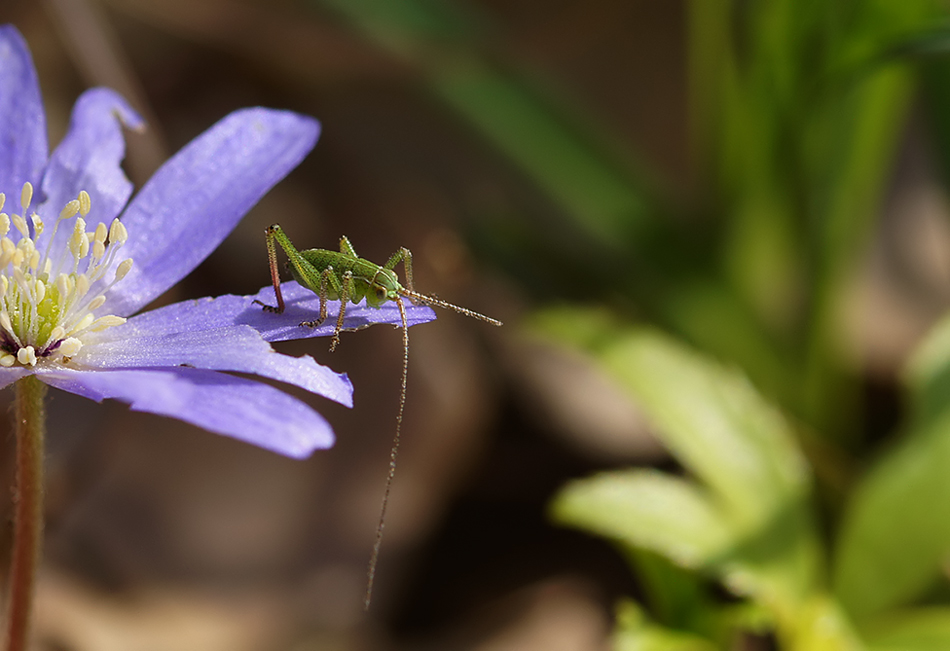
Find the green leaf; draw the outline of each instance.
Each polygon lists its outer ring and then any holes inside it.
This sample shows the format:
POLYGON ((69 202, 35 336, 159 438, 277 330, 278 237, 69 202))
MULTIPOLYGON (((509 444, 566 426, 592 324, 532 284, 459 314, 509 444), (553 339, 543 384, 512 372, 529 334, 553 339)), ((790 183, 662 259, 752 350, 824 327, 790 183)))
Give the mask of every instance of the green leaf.
POLYGON ((712 637, 722 630, 721 604, 710 592, 707 578, 685 567, 676 564, 666 555, 643 548, 630 549, 628 556, 638 578, 646 604, 653 618, 661 625, 680 630, 686 630, 712 637))
POLYGON ((689 482, 660 472, 647 470, 633 470, 601 474, 591 478, 573 481, 560 490, 552 505, 552 512, 557 520, 613 538, 635 547, 642 547, 662 553, 683 566, 697 568, 722 555, 733 538, 717 508, 700 488, 689 482))
POLYGON ((617 628, 613 636, 611 648, 615 651, 717 651, 718 647, 712 641, 694 634, 661 627, 649 621, 645 614, 636 603, 630 600, 624 600, 618 605, 617 620, 617 628))
POLYGON ((758 394, 741 373, 719 365, 654 331, 619 328, 604 312, 563 309, 541 314, 535 322, 538 330, 558 334, 591 353, 627 389, 656 427, 656 433, 688 471, 701 480, 702 488, 672 477, 641 472, 631 474, 605 475, 570 485, 555 503, 555 513, 572 523, 662 553, 687 566, 698 566, 717 573, 736 593, 753 595, 790 620, 797 605, 816 588, 822 558, 808 499, 810 475, 787 421, 758 394))
POLYGON ((854 492, 839 537, 834 582, 836 593, 852 614, 859 618, 868 617, 884 609, 905 603, 920 594, 936 580, 941 561, 950 551, 950 460, 950 410, 927 426, 910 431, 900 446, 880 460, 854 492))
POLYGON ((681 462, 706 483, 723 503, 730 518, 740 525, 759 526, 792 502, 800 500, 807 491, 810 477, 805 461, 795 443, 792 431, 779 412, 765 402, 741 373, 723 368, 663 335, 650 331, 629 331, 601 354, 604 365, 629 389, 657 427, 659 436, 681 462))
POLYGON ((795 614, 795 620, 790 628, 791 634, 784 634, 782 647, 792 651, 863 651, 865 646, 855 631, 851 623, 837 602, 826 595, 817 595, 804 604, 795 614))
POLYGON ((941 607, 929 607, 894 613, 878 618, 861 630, 870 651, 944 651, 950 648, 950 609, 941 607))
POLYGON ((950 472, 950 320, 943 320, 918 348, 908 366, 906 374, 914 407, 910 426, 898 446, 880 459, 854 492, 839 536, 834 584, 836 593, 851 613, 860 618, 867 618, 881 611, 907 602, 918 596, 936 581, 943 561, 950 551, 950 472))
POLYGON ((916 422, 920 423, 941 415, 950 401, 950 317, 945 317, 933 327, 924 340, 920 343, 908 362, 904 374, 904 379, 910 390, 913 410, 912 415, 916 422))

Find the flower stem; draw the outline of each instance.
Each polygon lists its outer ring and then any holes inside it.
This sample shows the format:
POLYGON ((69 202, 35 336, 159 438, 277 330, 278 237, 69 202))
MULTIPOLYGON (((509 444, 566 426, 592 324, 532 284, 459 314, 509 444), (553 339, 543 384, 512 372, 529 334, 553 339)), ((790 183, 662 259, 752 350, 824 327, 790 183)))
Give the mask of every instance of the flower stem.
POLYGON ((14 528, 8 607, 7 651, 23 651, 27 648, 36 573, 41 552, 43 521, 43 464, 45 425, 45 412, 44 401, 46 386, 33 374, 16 381, 15 389, 16 447, 17 453, 14 528))

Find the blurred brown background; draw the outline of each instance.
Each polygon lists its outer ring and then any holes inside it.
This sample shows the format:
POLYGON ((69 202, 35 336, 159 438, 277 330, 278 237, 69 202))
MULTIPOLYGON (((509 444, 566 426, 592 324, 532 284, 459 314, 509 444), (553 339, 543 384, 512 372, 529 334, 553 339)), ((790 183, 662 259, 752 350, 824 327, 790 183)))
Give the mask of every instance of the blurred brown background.
MULTIPOLYGON (((72 101, 87 87, 104 84, 121 90, 150 123, 146 135, 128 134, 127 172, 139 187, 167 156, 233 109, 258 104, 298 111, 320 118, 324 132, 312 155, 254 209, 214 255, 163 301, 229 293, 252 293, 268 282, 263 228, 279 221, 299 247, 333 248, 344 233, 366 258, 383 261, 401 245, 413 250, 418 288, 506 321, 501 331, 451 313, 412 331, 404 437, 371 613, 363 615, 361 602, 397 408, 402 349, 398 332, 382 327, 349 334, 331 357, 323 340, 280 345, 290 355, 309 354, 353 379, 356 405, 353 411, 303 395, 336 427, 338 445, 300 463, 166 419, 131 413, 121 404, 97 405, 59 392, 51 397, 47 541, 37 618, 39 648, 62 651, 392 649, 604 649, 615 596, 635 591, 624 564, 608 544, 546 523, 545 502, 566 479, 634 460, 655 460, 659 453, 640 427, 632 407, 578 360, 541 349, 519 337, 518 318, 532 299, 483 257, 471 235, 485 215, 525 212, 544 230, 549 206, 528 179, 429 92, 417 59, 382 49, 321 3, 254 0, 3 0, 0 20, 17 25, 32 48, 47 108, 52 145, 64 134, 72 101)), ((474 21, 490 30, 487 57, 503 57, 637 146, 657 187, 677 201, 689 202, 691 182, 686 152, 682 3, 617 0, 547 2, 480 0, 474 21)), ((7 431, 2 438, 2 481, 10 484, 12 438, 7 431)), ((1 490, 6 528, 9 537, 9 495, 1 490)))

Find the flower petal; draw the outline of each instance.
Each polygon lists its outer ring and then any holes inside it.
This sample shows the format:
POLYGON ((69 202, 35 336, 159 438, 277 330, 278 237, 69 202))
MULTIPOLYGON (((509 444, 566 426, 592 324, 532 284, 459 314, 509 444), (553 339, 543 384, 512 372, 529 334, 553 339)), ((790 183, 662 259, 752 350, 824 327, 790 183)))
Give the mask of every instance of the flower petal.
MULTIPOLYGON (((120 166, 125 154, 125 142, 121 127, 141 128, 144 123, 119 94, 107 88, 96 88, 83 93, 74 106, 68 133, 52 154, 42 182, 42 188, 45 196, 44 205, 39 212, 49 224, 56 219, 64 205, 76 197, 81 189, 90 194, 92 210, 85 219, 92 231, 99 222, 108 223, 119 214, 131 195, 133 187, 120 166)), ((71 235, 72 229, 62 229, 61 235, 63 242, 71 235)))
POLYGON ((15 366, 11 367, 0 367, 0 389, 4 388, 25 376, 31 374, 33 370, 20 366, 15 366))
POLYGON ((51 386, 98 401, 108 398, 116 399, 130 404, 131 409, 180 419, 207 430, 244 441, 287 456, 302 458, 308 456, 313 450, 330 448, 334 441, 332 430, 326 420, 303 402, 265 384, 212 371, 186 368, 159 370, 83 371, 51 369, 40 373, 40 378, 51 386))
MULTIPOLYGON (((282 283, 286 309, 283 315, 265 311, 254 300, 274 304, 274 291, 272 286, 263 287, 255 296, 243 296, 229 295, 185 301, 148 311, 132 318, 122 327, 133 326, 137 335, 183 332, 237 325, 250 325, 267 341, 280 341, 332 335, 340 301, 328 301, 328 319, 315 329, 299 325, 303 321, 309 321, 319 318, 319 296, 293 281, 282 283)), ((402 326, 398 307, 393 303, 387 303, 379 308, 369 307, 362 301, 359 305, 348 304, 343 328, 350 330, 358 330, 377 323, 385 323, 402 326)), ((411 326, 428 322, 437 318, 430 307, 413 305, 406 300, 407 323, 411 326)), ((124 336, 119 328, 112 328, 101 334, 105 336, 124 336)))
POLYGON ((135 260, 132 271, 111 293, 109 300, 110 311, 123 317, 132 314, 184 277, 211 253, 257 201, 304 158, 314 145, 319 133, 319 124, 311 118, 285 111, 254 108, 234 112, 220 121, 185 147, 160 168, 129 205, 123 217, 130 238, 122 254, 135 260))
POLYGON ((19 32, 11 25, 1 25, 0 30, 0 191, 7 195, 6 212, 20 212, 20 194, 23 183, 29 181, 37 188, 48 156, 48 148, 45 117, 36 73, 28 47, 19 32))
POLYGON ((306 356, 298 358, 278 353, 250 326, 233 326, 211 329, 174 332, 136 332, 134 320, 101 333, 111 337, 95 339, 72 358, 72 363, 81 368, 109 369, 194 367, 204 369, 250 373, 295 385, 349 407, 352 406, 352 386, 347 377, 317 363, 313 358, 306 356))

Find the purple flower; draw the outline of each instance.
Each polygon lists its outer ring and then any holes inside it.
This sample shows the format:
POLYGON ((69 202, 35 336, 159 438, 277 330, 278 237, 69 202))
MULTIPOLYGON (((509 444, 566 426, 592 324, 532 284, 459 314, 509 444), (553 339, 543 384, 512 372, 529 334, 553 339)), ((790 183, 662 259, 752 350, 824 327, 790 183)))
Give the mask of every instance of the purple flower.
MULTIPOLYGON (((142 121, 120 96, 108 89, 87 90, 75 104, 68 134, 50 156, 45 121, 35 70, 26 44, 13 26, 0 26, 0 193, 0 388, 32 373, 48 385, 98 401, 110 398, 130 403, 131 409, 169 416, 296 458, 333 444, 333 434, 327 422, 306 404, 268 385, 221 371, 251 374, 295 385, 351 407, 353 391, 348 379, 306 357, 296 358, 276 353, 266 341, 328 335, 336 318, 313 330, 298 325, 314 315, 320 299, 292 282, 286 285, 288 308, 283 315, 267 314, 248 297, 232 296, 188 301, 132 316, 196 267, 228 235, 245 213, 313 148, 320 125, 310 117, 257 107, 233 112, 189 144, 164 165, 129 203, 133 187, 119 167, 125 151, 121 127, 141 128, 142 121)), ((398 310, 355 307, 347 312, 347 328, 383 322, 399 324, 398 310)), ((411 324, 432 320, 431 309, 410 307, 411 324)), ((272 302, 273 290, 267 286, 256 296, 272 302)))

